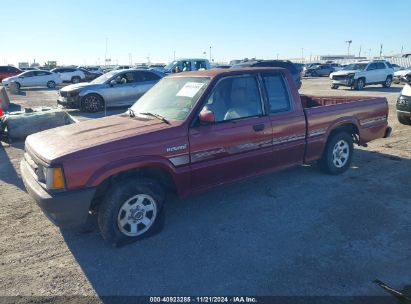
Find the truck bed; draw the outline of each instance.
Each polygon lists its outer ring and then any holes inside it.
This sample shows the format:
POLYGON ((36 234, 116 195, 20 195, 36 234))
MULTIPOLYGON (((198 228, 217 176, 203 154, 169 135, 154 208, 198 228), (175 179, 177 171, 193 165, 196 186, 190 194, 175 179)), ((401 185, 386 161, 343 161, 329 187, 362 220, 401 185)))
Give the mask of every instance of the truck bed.
POLYGON ((356 128, 359 134, 359 144, 364 146, 368 142, 375 139, 384 137, 387 126, 388 108, 388 104, 386 98, 374 97, 350 97, 318 96, 300 95, 301 101, 306 118, 307 124, 307 137, 306 162, 320 158, 319 151, 323 150, 330 131, 340 126, 348 126, 356 128))

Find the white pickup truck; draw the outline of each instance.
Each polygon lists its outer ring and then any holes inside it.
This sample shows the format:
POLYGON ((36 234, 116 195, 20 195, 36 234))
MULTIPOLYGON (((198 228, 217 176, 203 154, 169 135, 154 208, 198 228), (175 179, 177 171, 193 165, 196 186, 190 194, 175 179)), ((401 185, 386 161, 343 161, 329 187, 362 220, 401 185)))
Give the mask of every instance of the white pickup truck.
POLYGON ((373 61, 363 61, 351 64, 350 64, 343 69, 339 71, 331 73, 329 77, 332 81, 331 86, 332 89, 337 89, 341 86, 347 86, 357 90, 361 90, 367 85, 380 84, 384 87, 390 87, 393 80, 394 70, 388 62, 380 60, 373 61))

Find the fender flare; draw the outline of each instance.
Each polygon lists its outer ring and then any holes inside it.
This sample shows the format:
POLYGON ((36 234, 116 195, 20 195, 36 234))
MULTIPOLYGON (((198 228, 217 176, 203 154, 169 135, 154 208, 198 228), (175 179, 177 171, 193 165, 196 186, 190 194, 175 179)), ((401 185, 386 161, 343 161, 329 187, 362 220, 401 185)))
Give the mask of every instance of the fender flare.
POLYGON ((109 178, 117 174, 145 167, 157 167, 167 172, 172 178, 175 184, 175 168, 170 161, 164 158, 160 157, 142 156, 134 157, 111 162, 100 168, 90 177, 86 184, 86 187, 96 187, 109 178))

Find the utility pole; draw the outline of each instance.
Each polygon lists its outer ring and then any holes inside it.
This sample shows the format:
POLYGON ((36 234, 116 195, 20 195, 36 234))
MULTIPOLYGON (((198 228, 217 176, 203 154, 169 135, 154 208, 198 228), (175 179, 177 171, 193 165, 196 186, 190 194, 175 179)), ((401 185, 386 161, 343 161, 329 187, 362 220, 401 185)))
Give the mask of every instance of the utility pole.
POLYGON ((176 51, 174 49, 174 55, 173 59, 175 62, 176 58, 176 51))
POLYGON ((382 55, 383 45, 381 42, 380 49, 380 56, 379 56, 381 60, 382 55))
POLYGON ((212 48, 210 45, 209 50, 210 64, 212 61, 212 48))
POLYGON ((358 58, 359 57, 361 57, 362 45, 360 45, 359 54, 358 58))
POLYGON ((373 59, 371 57, 371 47, 369 50, 369 59, 373 59))
POLYGON ((348 58, 350 55, 350 46, 352 42, 352 40, 347 40, 346 42, 348 45, 348 58))

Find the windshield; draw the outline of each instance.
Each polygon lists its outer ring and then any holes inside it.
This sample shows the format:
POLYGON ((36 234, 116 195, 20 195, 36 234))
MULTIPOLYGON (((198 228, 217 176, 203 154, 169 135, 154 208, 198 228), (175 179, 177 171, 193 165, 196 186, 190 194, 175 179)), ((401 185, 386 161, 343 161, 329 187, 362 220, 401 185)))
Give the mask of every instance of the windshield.
POLYGON ((164 67, 165 69, 170 70, 179 62, 177 61, 175 61, 170 63, 164 67))
POLYGON ((91 82, 91 83, 96 84, 102 84, 104 83, 118 73, 118 71, 112 71, 105 74, 104 74, 92 81, 91 82))
POLYGON ((169 120, 184 120, 187 116, 207 86, 211 78, 201 77, 174 77, 172 78, 164 78, 159 82, 136 102, 131 108, 137 116, 140 113, 150 113, 160 115, 169 120))
POLYGON ((367 64, 363 63, 356 63, 354 64, 350 64, 345 67, 344 66, 344 70, 364 70, 366 68, 367 64))

